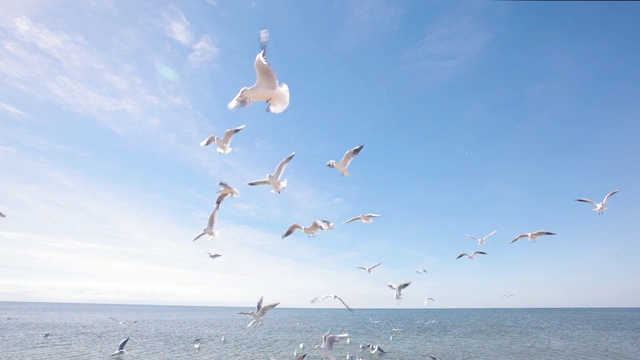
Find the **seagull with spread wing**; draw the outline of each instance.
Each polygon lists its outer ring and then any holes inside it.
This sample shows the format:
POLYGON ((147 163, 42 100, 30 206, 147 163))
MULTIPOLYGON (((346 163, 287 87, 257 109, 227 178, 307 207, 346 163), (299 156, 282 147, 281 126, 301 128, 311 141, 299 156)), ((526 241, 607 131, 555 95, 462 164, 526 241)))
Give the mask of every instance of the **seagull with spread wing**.
POLYGON ((397 302, 398 306, 399 306, 400 301, 402 298, 402 290, 408 287, 411 283, 410 281, 408 282, 402 283, 397 286, 391 283, 388 283, 387 286, 391 289, 395 291, 394 296, 397 302))
POLYGON ((547 235, 556 235, 556 233, 551 232, 543 230, 538 230, 538 231, 527 233, 520 234, 513 239, 510 243, 513 243, 520 239, 525 238, 529 238, 533 244, 534 243, 536 242, 537 237, 547 235))
POLYGON ((476 255, 481 254, 487 254, 486 252, 482 251, 475 251, 470 255, 466 253, 462 253, 459 255, 458 255, 456 259, 459 259, 463 257, 466 257, 471 260, 474 260, 476 255))
POLYGON ((351 149, 347 150, 340 161, 330 160, 326 163, 327 168, 328 167, 337 169, 340 173, 341 176, 346 176, 350 174, 347 168, 350 163, 355 156, 359 154, 362 149, 364 145, 359 145, 351 149))
POLYGON ((372 270, 382 264, 381 262, 369 267, 358 267, 356 268, 362 269, 366 271, 370 274, 371 274, 372 270))
POLYGON ((297 230, 301 230, 310 237, 315 236, 316 233, 321 230, 327 230, 327 225, 324 221, 320 220, 315 220, 308 226, 302 226, 296 223, 291 224, 286 231, 282 236, 282 240, 292 234, 297 230))
POLYGON ((332 360, 336 360, 336 358, 332 352, 334 344, 342 338, 348 337, 348 334, 332 334, 328 331, 327 333, 323 334, 322 339, 323 341, 321 346, 315 345, 315 349, 319 350, 322 354, 323 358, 328 358, 332 360))
POLYGON ((284 83, 278 83, 276 75, 267 60, 266 55, 266 46, 268 39, 268 29, 260 29, 260 40, 261 50, 256 56, 254 63, 254 67, 256 74, 256 80, 255 84, 249 87, 242 87, 237 95, 229 103, 226 107, 230 110, 248 106, 255 101, 266 101, 268 104, 265 111, 275 113, 281 113, 288 107, 290 98, 289 87, 284 83))
POLYGON ((598 214, 602 214, 607 209, 605 206, 608 199, 613 195, 620 191, 621 190, 617 189, 612 191, 606 195, 601 203, 597 203, 594 201, 589 199, 583 198, 575 199, 575 201, 590 203, 594 205, 596 207, 591 210, 598 212, 598 214))
POLYGON ((213 143, 217 145, 216 151, 222 154, 226 154, 232 151, 230 144, 232 139, 234 135, 241 131, 246 125, 241 125, 241 126, 234 128, 226 130, 224 136, 221 138, 215 137, 217 136, 212 135, 203 140, 200 144, 202 146, 207 146, 213 143))
POLYGON ((464 235, 473 239, 477 241, 478 245, 481 245, 485 243, 486 239, 497 232, 497 230, 495 230, 490 233, 480 238, 475 237, 466 233, 464 233, 464 235))
POLYGON ((119 345, 118 350, 111 354, 111 356, 118 356, 123 355, 126 353, 125 346, 129 340, 129 337, 127 337, 119 343, 119 345))
POLYGON ((276 307, 280 302, 263 306, 262 307, 263 297, 261 297, 257 303, 256 310, 252 310, 248 312, 239 312, 239 314, 248 315, 253 317, 253 319, 247 326, 247 328, 252 326, 258 324, 262 325, 263 318, 266 312, 276 307))
POLYGON ((273 174, 268 174, 265 179, 249 182, 248 185, 254 186, 259 185, 271 185, 272 187, 271 192, 275 192, 280 193, 287 185, 287 179, 279 180, 282 174, 287 165, 295 155, 295 152, 293 152, 279 163, 275 170, 273 174))
POLYGON ((338 300, 343 304, 345 308, 352 312, 354 311, 343 301, 343 299, 334 294, 326 294, 328 295, 318 296, 311 300, 311 303, 315 303, 326 299, 331 299, 338 300))
POLYGON ((360 220, 364 223, 368 224, 372 222, 373 218, 380 217, 380 215, 378 214, 368 213, 370 214, 362 214, 349 219, 344 222, 345 224, 360 220))
POLYGON ((212 212, 209 218, 208 222, 207 227, 203 228, 201 233, 196 236, 192 241, 195 241, 205 235, 209 235, 211 240, 214 240, 219 234, 219 232, 214 230, 214 227, 217 216, 218 210, 218 206, 216 206, 212 212))

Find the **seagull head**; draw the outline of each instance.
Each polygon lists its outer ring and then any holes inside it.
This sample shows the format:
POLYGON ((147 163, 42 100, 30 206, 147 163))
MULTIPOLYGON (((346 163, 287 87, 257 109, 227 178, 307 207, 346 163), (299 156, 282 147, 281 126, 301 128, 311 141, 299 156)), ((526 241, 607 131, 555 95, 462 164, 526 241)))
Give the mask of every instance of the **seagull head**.
POLYGON ((336 161, 335 160, 331 160, 327 162, 326 165, 327 167, 334 168, 335 166, 336 161))

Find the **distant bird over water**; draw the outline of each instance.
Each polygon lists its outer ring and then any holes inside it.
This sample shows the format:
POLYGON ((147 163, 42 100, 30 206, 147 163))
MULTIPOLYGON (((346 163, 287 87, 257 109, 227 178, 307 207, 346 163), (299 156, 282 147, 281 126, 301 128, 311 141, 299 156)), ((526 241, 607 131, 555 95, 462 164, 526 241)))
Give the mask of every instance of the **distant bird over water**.
POLYGON ((556 233, 551 232, 543 230, 539 230, 535 232, 533 232, 520 234, 513 239, 510 243, 513 243, 520 239, 524 238, 528 238, 532 241, 530 242, 535 242, 537 238, 537 237, 547 235, 556 235, 556 233))
POLYGON ((473 260, 474 260, 476 255, 479 254, 487 254, 486 252, 480 251, 475 251, 470 255, 469 255, 466 253, 462 253, 459 255, 458 255, 456 259, 459 259, 466 256, 468 259, 473 260))
POLYGON ((362 214, 349 219, 344 222, 345 224, 360 220, 363 222, 368 224, 372 222, 374 217, 380 217, 380 215, 378 214, 368 213, 370 214, 362 214))
POLYGON ((263 318, 266 312, 276 307, 280 302, 263 306, 262 307, 263 297, 261 297, 257 303, 256 309, 248 312, 239 312, 239 314, 248 315, 254 318, 247 326, 247 328, 257 324, 262 325, 263 318))
POLYGON ((591 210, 598 212, 598 214, 601 214, 608 209, 605 206, 608 199, 613 195, 620 191, 619 189, 612 191, 606 195, 601 203, 597 203, 594 201, 589 199, 583 198, 575 199, 575 201, 590 203, 594 205, 596 207, 591 210))
POLYGON ((362 269, 366 271, 370 274, 371 274, 372 270, 382 264, 381 262, 369 267, 358 267, 356 268, 362 269))
POLYGON ((217 254, 213 254, 209 252, 207 252, 207 253, 211 259, 215 259, 222 256, 222 255, 215 253, 217 254))
POLYGON ((208 222, 207 227, 203 228, 202 231, 191 241, 195 241, 205 235, 209 235, 212 241, 213 240, 219 235, 219 232, 214 230, 215 223, 218 211, 218 207, 216 206, 212 212, 209 218, 208 222))
POLYGON ((347 168, 350 163, 355 156, 359 154, 362 149, 364 145, 359 145, 351 149, 347 150, 340 161, 330 160, 326 163, 327 168, 328 167, 337 169, 340 173, 341 176, 346 176, 350 174, 347 168))
POLYGON ((293 152, 279 163, 276 168, 273 174, 268 174, 265 179, 249 182, 248 185, 254 186, 259 185, 271 185, 272 187, 271 192, 275 192, 280 193, 287 185, 287 179, 279 180, 282 174, 287 165, 295 155, 295 152, 293 152))
POLYGON ((393 284, 389 283, 386 286, 395 291, 394 296, 397 302, 397 303, 399 307, 399 303, 402 298, 402 290, 408 287, 411 283, 410 281, 408 282, 402 283, 397 286, 393 284))
POLYGON ((311 300, 311 303, 315 303, 326 299, 331 299, 338 300, 342 303, 345 308, 352 312, 354 311, 345 303, 343 299, 334 294, 327 294, 329 295, 318 296, 311 300))
POLYGON ((129 341, 129 337, 126 338, 120 342, 118 349, 118 350, 111 354, 111 356, 118 356, 123 355, 127 352, 126 351, 124 348, 128 341, 129 341))
POLYGON ((245 107, 256 101, 266 101, 268 104, 266 112, 281 113, 289 106, 290 96, 289 89, 286 83, 279 84, 277 80, 276 75, 267 61, 266 54, 266 45, 268 41, 268 29, 260 29, 260 40, 261 50, 256 56, 254 63, 254 67, 256 74, 256 80, 255 84, 249 87, 242 87, 239 92, 235 97, 227 106, 229 110, 245 107))
POLYGON ((200 144, 202 146, 206 146, 212 143, 216 143, 217 147, 216 151, 222 154, 226 154, 232 151, 230 144, 232 139, 234 135, 241 131, 246 125, 241 125, 241 126, 234 128, 226 130, 224 136, 221 138, 212 135, 203 140, 200 144))
POLYGON ((349 336, 348 334, 331 334, 328 332, 322 335, 322 339, 323 341, 321 346, 315 345, 315 349, 319 350, 324 358, 328 358, 332 360, 336 360, 336 358, 332 352, 334 344, 340 340, 341 338, 345 338, 349 336))
POLYGON ((484 236, 485 237, 478 238, 468 234, 464 233, 464 235, 473 239, 477 241, 478 245, 481 245, 485 243, 486 239, 497 232, 497 230, 495 230, 490 233, 484 236))

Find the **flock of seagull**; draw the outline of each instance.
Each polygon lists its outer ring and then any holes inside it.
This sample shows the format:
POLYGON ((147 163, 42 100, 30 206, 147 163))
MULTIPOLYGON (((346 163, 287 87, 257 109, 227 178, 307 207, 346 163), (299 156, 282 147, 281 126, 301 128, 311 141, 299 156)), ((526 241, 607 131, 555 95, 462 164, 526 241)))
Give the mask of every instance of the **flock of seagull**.
MULTIPOLYGON (((290 98, 289 89, 286 84, 278 82, 275 73, 267 61, 266 46, 269 34, 267 29, 261 29, 260 34, 260 50, 255 58, 254 67, 256 74, 256 82, 252 86, 242 87, 236 96, 227 105, 229 110, 245 107, 257 101, 263 101, 267 103, 266 111, 277 114, 282 112, 288 107, 290 98)), ((196 241, 207 235, 212 240, 219 236, 219 232, 215 230, 216 220, 221 203, 228 197, 239 196, 239 191, 224 182, 219 182, 220 189, 206 226, 191 241, 196 241)), ((264 178, 246 183, 251 186, 269 186, 272 193, 281 193, 287 186, 287 179, 281 178, 287 166, 295 156, 294 151, 277 164, 275 170, 264 178)), ((232 150, 231 144, 233 137, 244 129, 245 125, 226 130, 221 139, 211 134, 199 144, 203 146, 215 145, 219 154, 229 154, 232 150)), ((334 226, 331 221, 324 219, 312 220, 308 226, 292 223, 281 236, 286 238, 298 230, 311 237, 319 232, 332 230, 334 226)), ((329 160, 325 166, 338 170, 340 176, 349 176, 348 165, 363 149, 364 145, 359 145, 346 151, 340 161, 329 160)), ((335 344, 345 337, 349 341, 348 334, 332 334, 328 332, 322 335, 322 344, 314 346, 322 355, 323 359, 337 359, 332 351, 335 344)), ((263 297, 258 300, 255 310, 238 313, 252 317, 246 328, 262 325, 265 314, 277 306, 279 302, 263 306, 263 297)), ((606 204, 610 197, 621 190, 614 190, 607 194, 600 203, 584 198, 575 199, 575 201, 589 203, 594 206, 593 210, 601 214, 607 209, 606 204)), ((544 230, 519 234, 509 242, 510 244, 527 237, 531 242, 535 242, 538 237, 556 235, 556 233, 544 230)), ((392 290, 398 306, 402 298, 402 291, 411 285, 411 281, 396 284, 388 283, 387 287, 392 290)), ((342 298, 334 294, 327 294, 312 298, 311 304, 326 300, 337 300, 348 310, 354 312, 342 298)), ((373 213, 366 213, 347 219, 343 224, 359 221, 368 224, 381 215, 373 213)), ((464 235, 476 241, 478 246, 485 244, 488 238, 498 232, 495 230, 482 237, 477 237, 464 233, 464 235)), ((476 250, 470 254, 464 252, 459 254, 456 259, 465 257, 473 261, 477 255, 487 255, 486 251, 476 250)), ((130 338, 128 337, 121 341, 112 356, 120 356, 126 353, 125 347, 130 338)), ((373 354, 386 353, 376 344, 363 344, 360 348, 367 349, 373 354)), ((383 263, 380 262, 374 265, 356 267, 370 273, 383 263)), ((207 252, 210 259, 217 259, 223 255, 207 252)), ((303 360, 307 355, 294 353, 295 360, 303 360)), ((416 274, 427 273, 427 269, 418 269, 416 274)), ((423 302, 435 301, 432 297, 426 297, 423 302)), ((388 322, 392 329, 392 333, 400 331, 388 322)), ((363 359, 348 354, 347 359, 363 359)), ((194 348, 199 349, 201 343, 197 340, 194 348)), ((0 212, 0 218, 6 218, 5 214, 0 212)), ((505 294, 501 297, 510 297, 514 294, 505 294)), ((438 359, 432 355, 427 355, 432 359, 438 359)), ((377 320, 369 319, 373 322, 380 322, 377 320)), ((304 344, 300 344, 301 351, 304 344)))

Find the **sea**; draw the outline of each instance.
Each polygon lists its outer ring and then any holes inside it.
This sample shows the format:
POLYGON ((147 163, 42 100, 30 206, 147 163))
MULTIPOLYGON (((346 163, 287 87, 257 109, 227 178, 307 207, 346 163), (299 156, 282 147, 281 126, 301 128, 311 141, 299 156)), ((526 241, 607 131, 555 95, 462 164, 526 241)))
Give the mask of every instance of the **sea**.
POLYGON ((452 359, 640 359, 640 308, 554 308, 532 309, 373 309, 299 309, 277 307, 266 314, 262 325, 246 328, 252 318, 237 313, 251 308, 177 306, 0 302, 0 359, 59 360, 66 359, 245 359, 276 360, 295 359, 294 353, 307 353, 306 359, 322 359, 322 354, 313 347, 322 343, 322 335, 326 332, 350 335, 334 345, 333 353, 337 359, 347 359, 348 354, 365 359, 430 359, 429 354, 441 360, 452 359), (112 357, 120 342, 127 337, 126 354, 112 357), (378 345, 386 354, 371 354, 362 344, 378 345), (200 348, 194 347, 196 337, 200 339, 200 348))

